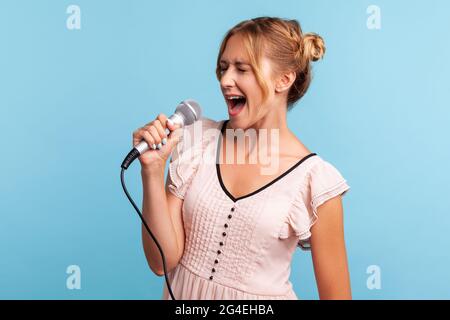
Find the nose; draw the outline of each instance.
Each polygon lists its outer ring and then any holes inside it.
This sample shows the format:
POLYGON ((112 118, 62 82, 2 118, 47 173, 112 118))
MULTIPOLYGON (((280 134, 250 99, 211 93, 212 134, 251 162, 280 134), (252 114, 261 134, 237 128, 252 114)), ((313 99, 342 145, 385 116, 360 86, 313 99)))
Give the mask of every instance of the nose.
POLYGON ((223 88, 227 88, 232 87, 235 85, 235 81, 233 77, 231 72, 228 72, 230 68, 227 68, 227 70, 223 70, 221 78, 220 83, 223 88))

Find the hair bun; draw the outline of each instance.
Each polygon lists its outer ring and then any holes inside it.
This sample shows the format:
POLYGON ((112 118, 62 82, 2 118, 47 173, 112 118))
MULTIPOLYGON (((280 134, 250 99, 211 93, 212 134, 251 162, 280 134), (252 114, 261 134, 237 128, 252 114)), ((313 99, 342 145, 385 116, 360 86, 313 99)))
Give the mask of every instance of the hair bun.
POLYGON ((304 53, 305 57, 311 61, 316 61, 322 58, 325 52, 325 45, 323 40, 322 37, 317 34, 313 33, 307 33, 303 35, 303 39, 304 53))

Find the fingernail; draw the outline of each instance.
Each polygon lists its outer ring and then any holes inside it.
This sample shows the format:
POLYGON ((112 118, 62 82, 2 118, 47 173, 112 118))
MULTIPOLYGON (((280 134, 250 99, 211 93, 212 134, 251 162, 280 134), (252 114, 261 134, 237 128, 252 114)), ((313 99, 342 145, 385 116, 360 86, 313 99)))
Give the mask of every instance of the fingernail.
POLYGON ((167 139, 165 138, 162 139, 162 143, 164 146, 167 142, 167 139))
POLYGON ((162 148, 162 144, 160 143, 158 143, 157 148, 158 150, 162 148))
POLYGON ((173 121, 171 119, 167 119, 167 121, 172 127, 174 125, 173 121))
POLYGON ((151 146, 154 151, 156 149, 156 145, 155 144, 151 144, 153 145, 151 146))

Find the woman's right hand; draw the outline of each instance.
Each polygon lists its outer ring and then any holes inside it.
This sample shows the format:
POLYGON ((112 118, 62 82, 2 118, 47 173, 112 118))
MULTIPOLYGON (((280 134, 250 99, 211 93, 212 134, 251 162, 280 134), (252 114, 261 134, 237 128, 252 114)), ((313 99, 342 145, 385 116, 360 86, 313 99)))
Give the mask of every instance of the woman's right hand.
POLYGON ((147 169, 153 166, 164 166, 172 151, 178 143, 182 134, 182 127, 178 124, 171 124, 167 116, 161 113, 157 117, 157 118, 149 123, 133 132, 133 148, 143 140, 146 141, 150 148, 145 152, 139 156, 139 160, 143 169, 147 169), (171 131, 167 137, 166 133, 166 127, 171 131), (153 150, 152 146, 161 147, 153 150))

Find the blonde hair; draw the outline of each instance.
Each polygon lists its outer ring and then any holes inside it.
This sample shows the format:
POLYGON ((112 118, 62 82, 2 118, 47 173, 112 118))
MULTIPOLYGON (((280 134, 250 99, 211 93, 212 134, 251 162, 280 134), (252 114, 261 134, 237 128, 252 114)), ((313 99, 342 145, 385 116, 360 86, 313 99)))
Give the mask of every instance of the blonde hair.
POLYGON ((318 60, 322 58, 325 52, 325 47, 323 39, 318 35, 314 33, 309 33, 303 34, 298 20, 289 20, 273 17, 259 17, 250 20, 246 20, 239 23, 227 32, 221 44, 217 60, 216 73, 217 79, 221 81, 221 71, 220 60, 226 46, 227 42, 232 35, 239 34, 243 38, 244 46, 257 81, 263 92, 263 102, 268 98, 268 87, 262 73, 260 64, 263 53, 273 62, 274 76, 293 71, 296 73, 296 78, 288 93, 287 99, 288 111, 292 108, 295 103, 305 94, 310 84, 312 76, 310 62, 318 60))

